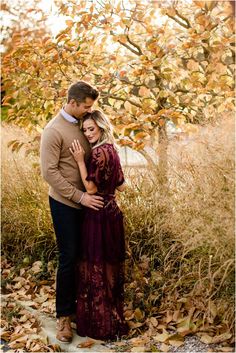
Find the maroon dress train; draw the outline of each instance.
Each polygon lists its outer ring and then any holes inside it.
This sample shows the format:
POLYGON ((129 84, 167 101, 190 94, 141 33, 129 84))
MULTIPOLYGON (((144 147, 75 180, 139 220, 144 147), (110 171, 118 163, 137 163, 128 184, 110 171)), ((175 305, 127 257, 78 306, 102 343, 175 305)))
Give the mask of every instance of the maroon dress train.
POLYGON ((98 189, 97 195, 103 195, 104 201, 104 207, 98 211, 86 207, 82 228, 80 252, 76 270, 77 282, 77 307, 76 311, 77 329, 77 333, 81 336, 87 336, 97 339, 114 339, 128 333, 127 325, 123 316, 123 298, 125 247, 123 221, 123 215, 115 200, 115 189, 124 182, 124 176, 121 167, 119 157, 113 145, 107 143, 93 149, 88 165, 88 175, 87 180, 92 180, 96 185, 98 189))

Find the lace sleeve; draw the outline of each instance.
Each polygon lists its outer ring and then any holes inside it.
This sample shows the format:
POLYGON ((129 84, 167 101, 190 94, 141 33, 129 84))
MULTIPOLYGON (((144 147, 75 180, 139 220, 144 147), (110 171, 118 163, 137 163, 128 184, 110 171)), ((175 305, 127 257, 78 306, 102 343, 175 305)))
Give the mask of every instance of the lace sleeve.
POLYGON ((100 148, 99 148, 92 150, 92 154, 89 160, 88 166, 87 171, 88 169, 88 175, 86 179, 88 181, 92 181, 98 186, 104 179, 106 173, 105 169, 106 163, 106 155, 104 150, 100 148))
POLYGON ((118 175, 118 179, 117 186, 118 186, 122 185, 125 181, 123 171, 119 162, 118 175))

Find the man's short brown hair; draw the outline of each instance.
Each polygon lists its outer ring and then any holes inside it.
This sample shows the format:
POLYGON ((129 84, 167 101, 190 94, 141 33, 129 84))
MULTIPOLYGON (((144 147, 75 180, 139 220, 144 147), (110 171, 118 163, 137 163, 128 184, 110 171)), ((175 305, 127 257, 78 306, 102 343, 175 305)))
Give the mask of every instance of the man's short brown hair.
POLYGON ((78 103, 85 102, 86 98, 90 98, 94 100, 95 100, 98 98, 99 94, 98 90, 87 83, 83 81, 78 81, 70 86, 68 90, 67 104, 68 103, 69 103, 71 99, 73 99, 77 101, 78 103))

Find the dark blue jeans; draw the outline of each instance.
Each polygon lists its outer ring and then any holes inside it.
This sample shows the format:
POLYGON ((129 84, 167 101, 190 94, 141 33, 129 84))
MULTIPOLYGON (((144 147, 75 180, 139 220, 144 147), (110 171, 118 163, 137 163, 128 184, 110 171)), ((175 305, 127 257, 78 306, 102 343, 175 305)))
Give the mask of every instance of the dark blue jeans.
POLYGON ((75 312, 76 299, 75 268, 78 251, 81 225, 83 215, 83 211, 66 205, 59 202, 50 197, 49 196, 49 201, 53 223, 56 236, 58 250, 59 252, 59 261, 56 282, 56 317, 68 316, 75 312))

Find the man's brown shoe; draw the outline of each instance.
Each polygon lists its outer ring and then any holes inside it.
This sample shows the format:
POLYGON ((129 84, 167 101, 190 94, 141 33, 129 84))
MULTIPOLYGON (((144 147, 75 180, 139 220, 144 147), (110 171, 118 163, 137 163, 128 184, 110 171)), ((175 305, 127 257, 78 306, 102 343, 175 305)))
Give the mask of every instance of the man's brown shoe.
POLYGON ((59 341, 67 343, 71 342, 72 340, 73 335, 71 325, 71 320, 69 316, 65 317, 60 317, 57 322, 57 333, 56 337, 59 341))

